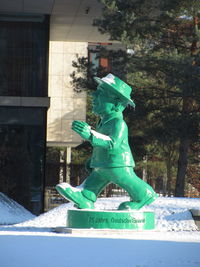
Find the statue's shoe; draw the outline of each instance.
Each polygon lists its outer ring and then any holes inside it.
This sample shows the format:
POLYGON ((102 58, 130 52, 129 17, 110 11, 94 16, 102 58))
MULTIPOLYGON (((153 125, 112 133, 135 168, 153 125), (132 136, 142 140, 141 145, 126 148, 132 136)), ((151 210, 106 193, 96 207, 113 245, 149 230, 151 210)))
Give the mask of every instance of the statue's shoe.
POLYGON ((157 198, 158 197, 156 193, 155 193, 150 196, 149 196, 138 202, 129 201, 123 202, 119 205, 118 210, 138 210, 142 208, 143 206, 148 205, 155 201, 157 198))
POLYGON ((73 187, 67 183, 61 183, 57 185, 56 184, 56 189, 60 194, 61 195, 66 199, 73 202, 78 207, 76 208, 83 209, 94 209, 94 202, 90 200, 83 196, 81 190, 75 187, 73 187))

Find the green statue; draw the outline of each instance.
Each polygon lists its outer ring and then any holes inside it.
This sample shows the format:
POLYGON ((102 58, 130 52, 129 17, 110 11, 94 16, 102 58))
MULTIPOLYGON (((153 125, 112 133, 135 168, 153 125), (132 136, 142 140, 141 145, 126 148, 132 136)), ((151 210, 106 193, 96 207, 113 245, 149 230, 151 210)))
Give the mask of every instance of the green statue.
POLYGON ((94 209, 94 204, 99 194, 108 184, 113 183, 127 191, 130 196, 130 201, 127 201, 120 204, 118 208, 120 210, 137 210, 153 202, 157 197, 157 195, 152 188, 152 187, 138 177, 135 173, 133 169, 135 165, 128 142, 128 129, 122 114, 127 105, 135 106, 134 102, 130 99, 131 87, 117 77, 109 73, 107 76, 101 79, 97 77, 94 78, 98 85, 97 89, 93 94, 93 112, 102 118, 94 131, 87 123, 80 121, 74 121, 71 128, 84 139, 89 140, 93 147, 93 153, 91 159, 87 162, 86 167, 90 174, 81 185, 77 187, 73 187, 66 183, 61 183, 56 186, 57 191, 65 198, 74 203, 80 209, 94 209))

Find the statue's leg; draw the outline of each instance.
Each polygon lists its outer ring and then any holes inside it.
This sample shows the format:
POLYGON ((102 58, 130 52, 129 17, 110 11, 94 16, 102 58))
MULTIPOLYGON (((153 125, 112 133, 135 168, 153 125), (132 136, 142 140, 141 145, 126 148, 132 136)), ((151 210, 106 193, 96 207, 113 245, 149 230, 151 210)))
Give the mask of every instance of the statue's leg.
POLYGON ((83 209, 93 209, 94 207, 94 203, 96 200, 98 195, 108 182, 104 177, 101 171, 97 170, 94 170, 85 180, 80 186, 74 187, 73 187, 67 183, 62 183, 57 185, 56 188, 59 193, 65 198, 70 201, 74 203, 78 208, 83 209))
POLYGON ((114 177, 113 182, 115 183, 127 191, 130 196, 131 200, 130 202, 125 202, 120 204, 119 209, 139 209, 146 205, 150 204, 151 203, 157 198, 157 194, 156 194, 151 186, 139 178, 135 173, 132 168, 128 167, 123 167, 125 168, 113 168, 111 171, 111 175, 114 177))
POLYGON ((108 168, 97 168, 93 170, 93 171, 85 180, 81 185, 80 187, 82 188, 82 194, 87 198, 95 202, 97 198, 97 197, 106 186, 109 182, 110 184, 108 177, 108 168))

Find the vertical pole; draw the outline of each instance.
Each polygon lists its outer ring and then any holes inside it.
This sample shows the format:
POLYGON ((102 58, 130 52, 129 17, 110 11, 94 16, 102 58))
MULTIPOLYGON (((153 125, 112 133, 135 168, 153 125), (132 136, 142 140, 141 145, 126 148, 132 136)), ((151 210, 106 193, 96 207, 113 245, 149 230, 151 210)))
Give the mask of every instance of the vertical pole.
POLYGON ((143 165, 142 178, 146 183, 147 179, 147 156, 144 156, 143 159, 143 165))
POLYGON ((69 183, 70 183, 70 171, 71 157, 71 147, 67 147, 67 152, 66 159, 67 167, 66 165, 67 170, 66 175, 66 182, 69 183))
POLYGON ((64 181, 64 167, 65 163, 64 165, 65 161, 65 158, 64 153, 65 155, 65 150, 61 149, 60 152, 60 164, 59 173, 60 171, 59 176, 59 183, 65 182, 64 181))

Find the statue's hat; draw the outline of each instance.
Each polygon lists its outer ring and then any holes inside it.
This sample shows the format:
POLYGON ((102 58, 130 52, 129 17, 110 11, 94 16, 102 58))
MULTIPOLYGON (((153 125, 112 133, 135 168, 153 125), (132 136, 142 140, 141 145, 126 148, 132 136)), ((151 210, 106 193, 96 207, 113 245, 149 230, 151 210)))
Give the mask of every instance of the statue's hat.
POLYGON ((127 105, 129 104, 130 105, 135 107, 135 103, 132 101, 130 97, 132 89, 129 85, 124 82, 114 75, 110 73, 111 74, 109 74, 102 78, 96 77, 94 77, 94 79, 98 84, 103 86, 103 88, 110 90, 120 97, 122 100, 126 101, 127 105))

